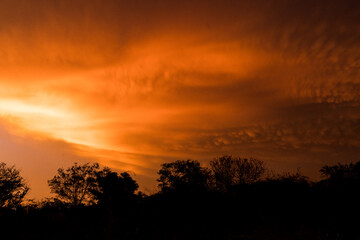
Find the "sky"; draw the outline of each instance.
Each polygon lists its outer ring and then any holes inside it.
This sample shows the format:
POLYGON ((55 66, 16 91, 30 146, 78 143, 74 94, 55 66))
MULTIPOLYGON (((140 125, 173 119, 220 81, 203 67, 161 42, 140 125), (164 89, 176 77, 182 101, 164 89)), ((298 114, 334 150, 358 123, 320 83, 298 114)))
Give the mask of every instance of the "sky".
POLYGON ((155 193, 157 173, 162 163, 182 159, 196 159, 206 166, 213 158, 225 154, 257 158, 276 171, 294 171, 298 168, 313 180, 320 179, 319 170, 324 164, 347 163, 360 160, 360 6, 359 1, 309 1, 305 0, 251 1, 220 0, 176 1, 143 0, 121 1, 74 0, 70 1, 50 0, 0 0, 0 160, 19 169, 31 188, 29 196, 38 199, 51 195, 46 181, 55 175, 58 168, 66 168, 75 163, 98 162, 119 172, 129 171, 138 182, 143 192, 155 193))

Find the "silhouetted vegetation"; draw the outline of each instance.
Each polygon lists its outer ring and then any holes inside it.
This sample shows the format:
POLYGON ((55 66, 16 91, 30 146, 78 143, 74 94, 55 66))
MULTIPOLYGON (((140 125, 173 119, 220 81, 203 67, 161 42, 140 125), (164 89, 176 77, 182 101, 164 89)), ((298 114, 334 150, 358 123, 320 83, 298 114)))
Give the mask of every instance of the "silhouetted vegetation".
POLYGON ((234 157, 230 155, 226 155, 219 157, 210 162, 211 169, 213 173, 215 182, 215 186, 218 190, 226 192, 232 188, 236 186, 247 184, 251 184, 255 183, 260 180, 265 172, 265 168, 263 162, 253 158, 249 159, 242 159, 239 157, 234 157))
POLYGON ((48 181, 49 187, 50 185, 51 192, 56 194, 57 198, 64 203, 70 204, 71 206, 88 205, 94 204, 95 198, 94 193, 98 187, 96 179, 97 177, 97 172, 99 168, 99 164, 88 165, 90 164, 78 165, 76 162, 75 165, 65 170, 61 168, 58 171, 57 175, 52 179, 48 181))
POLYGON ((15 168, 0 164, 0 187, 1 193, 0 224, 2 231, 12 232, 12 239, 243 239, 312 239, 316 240, 327 239, 360 239, 359 218, 360 162, 325 166, 320 169, 323 179, 318 182, 312 182, 299 171, 276 174, 269 174, 262 161, 253 158, 247 159, 225 155, 211 160, 209 168, 201 166, 197 160, 181 160, 162 164, 158 173, 159 191, 149 196, 138 191, 138 185, 128 172, 117 173, 108 168, 101 169, 98 164, 76 164, 66 169, 59 169, 56 175, 48 183, 55 196, 39 202, 33 201, 20 204, 28 190, 23 178, 15 168))
POLYGON ((22 202, 25 196, 29 190, 29 188, 22 177, 20 176, 20 172, 12 166, 13 167, 7 167, 5 163, 1 162, 0 165, 0 207, 4 207, 11 208, 19 206, 22 202))
POLYGON ((201 167, 198 161, 191 160, 181 161, 180 160, 170 163, 166 163, 162 164, 162 168, 158 173, 160 177, 157 181, 160 183, 159 186, 162 192, 175 191, 186 191, 193 190, 191 191, 207 190, 210 178, 210 171, 206 168, 201 167))

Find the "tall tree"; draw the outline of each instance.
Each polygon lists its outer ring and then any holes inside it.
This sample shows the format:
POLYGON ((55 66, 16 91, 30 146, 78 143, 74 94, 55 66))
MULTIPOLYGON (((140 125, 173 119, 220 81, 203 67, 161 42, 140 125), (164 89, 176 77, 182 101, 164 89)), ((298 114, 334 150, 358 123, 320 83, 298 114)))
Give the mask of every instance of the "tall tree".
POLYGON ((58 199, 65 203, 72 205, 70 206, 89 205, 95 203, 95 197, 93 193, 98 189, 97 178, 97 174, 99 171, 99 164, 95 163, 91 165, 88 163, 81 165, 75 164, 68 169, 59 168, 57 174, 52 179, 48 181, 48 185, 50 186, 51 192, 56 194, 58 199))
POLYGON ((7 167, 5 163, 1 162, 0 165, 0 207, 14 207, 20 204, 29 190, 29 188, 25 182, 25 180, 20 176, 20 172, 12 166, 13 167, 7 167))
POLYGON ((252 158, 248 159, 245 158, 243 159, 239 157, 234 157, 230 155, 225 155, 220 157, 216 158, 210 162, 211 169, 213 173, 216 188, 221 191, 228 191, 231 187, 242 184, 251 184, 256 182, 261 179, 265 171, 264 165, 262 161, 252 158))
POLYGON ((130 203, 134 200, 136 195, 135 193, 139 186, 138 185, 135 180, 131 177, 129 173, 125 172, 119 174, 110 170, 109 168, 105 168, 100 172, 98 173, 97 178, 98 189, 94 193, 99 205, 104 206, 110 208, 121 208, 130 203))
POLYGON ((164 163, 158 173, 160 176, 158 180, 157 180, 162 191, 181 190, 203 190, 207 188, 209 183, 210 175, 210 171, 206 168, 200 166, 200 162, 193 160, 178 160, 171 163, 164 163))

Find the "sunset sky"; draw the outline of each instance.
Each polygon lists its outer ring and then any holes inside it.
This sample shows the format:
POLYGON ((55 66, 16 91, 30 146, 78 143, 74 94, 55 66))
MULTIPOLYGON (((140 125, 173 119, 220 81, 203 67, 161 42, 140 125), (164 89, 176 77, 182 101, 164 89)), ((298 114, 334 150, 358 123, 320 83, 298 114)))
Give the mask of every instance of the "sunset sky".
POLYGON ((360 159, 360 1, 255 1, 235 1, 210 0, 188 1, 160 0, 102 1, 86 0, 0 0, 0 161, 16 166, 31 187, 30 197, 39 198, 50 196, 47 180, 53 177, 59 167, 69 167, 75 162, 83 163, 96 161, 117 171, 130 171, 145 192, 154 192, 159 164, 179 159, 197 159, 205 165, 215 157, 225 153, 263 160, 268 167, 278 171, 299 169, 314 180, 320 177, 318 170, 323 164, 346 163, 360 159))

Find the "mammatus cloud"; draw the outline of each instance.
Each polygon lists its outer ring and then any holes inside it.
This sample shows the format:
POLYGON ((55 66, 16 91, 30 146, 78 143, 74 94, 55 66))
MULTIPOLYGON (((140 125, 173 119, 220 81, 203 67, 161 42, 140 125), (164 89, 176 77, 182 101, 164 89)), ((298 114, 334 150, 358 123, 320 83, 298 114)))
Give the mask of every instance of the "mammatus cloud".
MULTIPOLYGON (((0 117, 17 126, 20 134, 27 133, 30 139, 39 135, 52 139, 41 142, 41 146, 55 142, 53 149, 71 148, 71 158, 96 160, 120 170, 127 169, 139 173, 144 182, 153 182, 161 162, 181 158, 197 158, 206 163, 216 155, 230 153, 260 158, 272 166, 283 169, 301 167, 313 177, 319 177, 317 170, 322 164, 355 160, 359 154, 360 60, 360 18, 358 1, 287 1, 202 1, 183 3, 176 1, 84 1, 60 2, 59 1, 1 1, 0 16, 0 117)), ((7 134, 2 141, 18 147, 7 134)), ((10 159, 15 153, 1 151, 10 159)), ((36 148, 25 144, 24 149, 36 148)))

